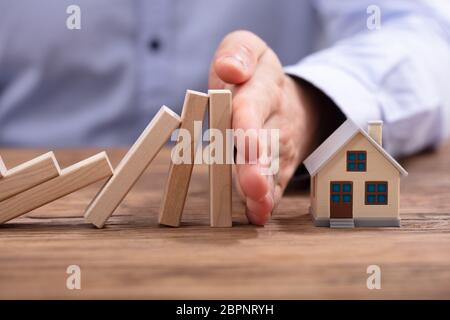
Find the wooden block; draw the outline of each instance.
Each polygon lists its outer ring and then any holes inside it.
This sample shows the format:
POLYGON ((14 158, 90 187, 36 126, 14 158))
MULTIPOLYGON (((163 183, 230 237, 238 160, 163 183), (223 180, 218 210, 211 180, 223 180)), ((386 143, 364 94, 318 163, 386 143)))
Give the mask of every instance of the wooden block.
POLYGON ((105 151, 94 156, 82 161, 62 170, 60 175, 54 178, 25 191, 0 202, 0 223, 3 223, 26 213, 69 194, 100 180, 112 176, 112 168, 105 151))
POLYGON ((0 155, 0 179, 1 179, 6 175, 6 171, 7 171, 2 159, 0 155))
POLYGON ((201 139, 202 132, 194 132, 194 122, 198 121, 202 122, 208 105, 208 95, 206 94, 188 90, 186 93, 181 119, 182 117, 181 129, 185 129, 190 133, 191 139, 191 144, 190 163, 175 164, 171 163, 169 171, 168 179, 163 197, 159 218, 159 223, 164 225, 176 227, 180 226, 181 216, 183 211, 192 173, 195 155, 195 151, 197 150, 198 140, 201 139))
MULTIPOLYGON (((209 164, 210 191, 210 217, 211 227, 232 227, 232 165, 223 163, 225 164, 209 164)), ((231 93, 229 90, 209 90, 209 123, 210 129, 218 129, 222 133, 223 139, 223 160, 225 163, 226 147, 226 129, 231 129, 232 110, 231 93)))
POLYGON ((103 227, 106 221, 112 214, 117 207, 163 146, 174 130, 179 127, 181 120, 178 115, 165 106, 163 106, 149 124, 116 168, 113 176, 95 198, 87 209, 85 215, 86 221, 91 223, 99 228, 103 227))
POLYGON ((60 174, 60 169, 53 152, 49 152, 9 170, 7 170, 5 176, 0 181, 0 202, 14 195, 29 189, 37 185, 56 177, 60 174))

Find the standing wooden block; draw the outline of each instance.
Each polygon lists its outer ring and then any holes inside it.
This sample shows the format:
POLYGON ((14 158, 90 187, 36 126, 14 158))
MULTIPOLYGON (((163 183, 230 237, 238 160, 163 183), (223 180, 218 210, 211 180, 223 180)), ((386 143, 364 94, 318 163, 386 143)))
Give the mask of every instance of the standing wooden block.
POLYGON ((218 164, 214 163, 209 165, 210 190, 210 221, 212 227, 232 227, 232 169, 231 164, 225 164, 227 154, 226 149, 227 148, 226 129, 231 129, 232 111, 231 92, 228 90, 209 90, 209 121, 210 129, 217 129, 222 133, 223 141, 223 164, 218 164))
MULTIPOLYGON (((171 163, 167 182, 160 211, 159 223, 164 225, 176 227, 179 226, 189 186, 196 152, 198 143, 198 139, 201 139, 202 132, 194 132, 194 121, 202 122, 208 105, 208 95, 206 94, 188 90, 186 93, 181 119, 182 119, 181 129, 185 129, 189 132, 191 137, 190 152, 190 163, 175 164, 171 163)), ((181 141, 179 137, 178 143, 181 141)))
POLYGON ((7 171, 3 178, 0 181, 0 202, 14 195, 24 191, 44 182, 56 177, 60 174, 60 169, 53 152, 49 152, 7 171))
POLYGON ((99 228, 103 227, 106 221, 113 213, 120 203, 166 142, 173 130, 179 127, 181 120, 178 115, 165 106, 163 106, 149 124, 116 168, 113 176, 95 198, 87 209, 85 215, 86 221, 91 223, 99 228))
POLYGON ((9 198, 0 203, 0 223, 3 223, 49 203, 78 190, 98 181, 112 176, 112 168, 105 151, 92 157, 82 161, 62 170, 60 175, 54 178, 25 191, 9 198))
POLYGON ((6 175, 6 171, 7 171, 2 159, 0 155, 0 179, 1 179, 6 175))

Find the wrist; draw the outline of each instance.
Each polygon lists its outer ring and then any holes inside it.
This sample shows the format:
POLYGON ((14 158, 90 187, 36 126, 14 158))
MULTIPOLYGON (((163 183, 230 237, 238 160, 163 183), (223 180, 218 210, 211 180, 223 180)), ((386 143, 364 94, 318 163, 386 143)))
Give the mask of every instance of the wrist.
POLYGON ((308 124, 307 132, 312 138, 310 144, 310 149, 308 154, 315 150, 320 144, 344 122, 346 118, 334 102, 325 94, 320 90, 308 82, 300 78, 288 76, 297 88, 301 106, 304 110, 305 119, 308 124))

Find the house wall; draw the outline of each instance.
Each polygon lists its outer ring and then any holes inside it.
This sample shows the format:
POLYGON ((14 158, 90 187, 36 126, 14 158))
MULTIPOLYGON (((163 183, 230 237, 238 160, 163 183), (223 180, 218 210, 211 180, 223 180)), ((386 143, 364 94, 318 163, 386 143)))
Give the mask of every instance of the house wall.
POLYGON ((310 196, 311 210, 311 214, 314 216, 316 216, 317 204, 317 187, 318 189, 317 180, 317 176, 312 176, 310 180, 310 196))
POLYGON ((330 218, 330 181, 353 181, 353 218, 394 218, 398 217, 399 208, 400 180, 400 174, 397 170, 362 134, 358 133, 355 137, 350 140, 317 174, 317 180, 316 198, 314 202, 314 216, 317 218, 330 218), (388 181, 388 205, 365 205, 365 181, 388 181), (346 167, 347 158, 346 156, 347 152, 353 150, 366 150, 367 154, 367 172, 347 172, 346 167))

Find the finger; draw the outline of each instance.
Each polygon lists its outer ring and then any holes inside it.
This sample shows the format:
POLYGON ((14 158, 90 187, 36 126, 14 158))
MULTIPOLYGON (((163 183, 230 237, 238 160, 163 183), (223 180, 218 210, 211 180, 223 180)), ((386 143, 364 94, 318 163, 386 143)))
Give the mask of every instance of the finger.
POLYGON ((269 193, 266 196, 258 201, 250 200, 252 199, 247 198, 246 207, 246 214, 248 219, 251 224, 258 225, 265 225, 270 217, 274 204, 272 197, 269 193))
POLYGON ((258 108, 254 102, 245 98, 240 98, 234 104, 236 110, 233 114, 233 126, 235 137, 235 145, 237 149, 236 164, 237 179, 244 195, 256 201, 262 198, 268 191, 268 186, 266 180, 260 173, 260 169, 257 163, 259 148, 259 140, 258 131, 263 127, 265 115, 258 108))
POLYGON ((231 86, 230 86, 219 78, 215 71, 214 66, 214 59, 211 63, 209 70, 208 84, 208 88, 211 89, 216 89, 220 90, 224 89, 228 89, 232 90, 231 86))
POLYGON ((280 202, 281 199, 283 195, 284 191, 280 185, 276 185, 274 191, 274 210, 280 202))
MULTIPOLYGON (((298 148, 290 137, 286 136, 287 132, 291 132, 291 130, 287 129, 288 124, 280 120, 280 115, 275 115, 267 120, 264 126, 265 129, 281 129, 282 126, 287 130, 280 130, 279 134, 278 155, 279 155, 278 172, 273 176, 275 180, 271 189, 274 196, 274 204, 277 205, 283 195, 284 191, 295 172, 297 168, 298 148)), ((272 150, 270 155, 273 155, 272 150)))
MULTIPOLYGON (((226 83, 233 84, 241 84, 251 78, 254 73, 259 60, 267 49, 266 43, 260 38, 254 34, 248 31, 236 31, 227 35, 219 46, 213 59, 212 68, 215 72, 211 76, 217 76, 217 78, 226 83)), ((217 80, 212 79, 213 82, 217 80)))
POLYGON ((260 174, 260 170, 258 165, 252 165, 249 164, 245 165, 236 165, 237 177, 238 181, 242 192, 246 198, 249 198, 255 201, 259 201, 261 199, 270 191, 270 187, 268 183, 266 178, 260 174))
POLYGON ((244 202, 245 204, 245 194, 244 194, 240 185, 237 173, 237 169, 236 166, 233 166, 233 181, 235 185, 236 189, 237 192, 239 196, 244 202))
MULTIPOLYGON (((283 85, 284 77, 279 61, 272 50, 266 50, 265 54, 261 57, 260 62, 256 69, 254 77, 244 84, 236 87, 234 91, 232 127, 237 134, 239 129, 247 133, 249 142, 247 145, 252 143, 258 145, 258 135, 259 131, 264 125, 267 120, 279 107, 282 101, 281 86, 283 85)), ((238 156, 244 156, 240 152, 248 150, 238 149, 238 156)))
POLYGON ((268 49, 261 58, 254 75, 249 81, 237 88, 233 102, 233 129, 235 129, 235 134, 239 136, 238 129, 241 129, 246 138, 244 148, 239 143, 239 138, 236 142, 238 163, 236 167, 237 173, 237 180, 242 191, 246 197, 247 211, 247 215, 250 222, 259 225, 264 224, 270 216, 274 206, 273 183, 271 185, 266 176, 262 175, 260 166, 257 164, 241 164, 240 160, 250 161, 250 163, 256 163, 257 157, 259 153, 259 130, 263 128, 268 118, 278 109, 281 102, 281 92, 280 88, 282 84, 283 75, 280 63, 273 52, 268 49), (253 154, 255 158, 251 156, 250 148, 254 150, 253 154))
MULTIPOLYGON (((270 115, 280 106, 282 89, 285 78, 281 64, 276 55, 271 49, 265 51, 254 73, 253 77, 244 84, 235 87, 234 91, 233 108, 233 114, 243 111, 247 111, 256 113, 263 123, 267 120, 270 115)), ((235 120, 239 120, 239 117, 235 117, 235 120)))

